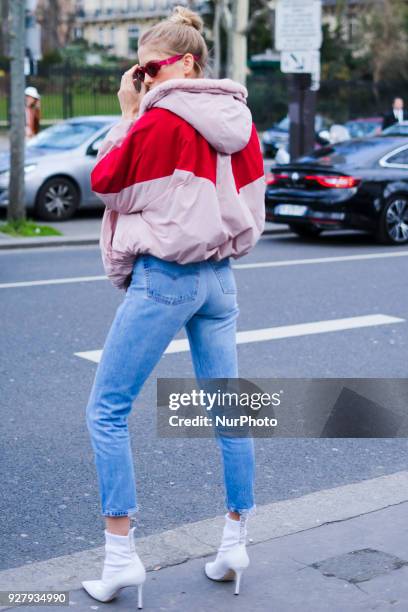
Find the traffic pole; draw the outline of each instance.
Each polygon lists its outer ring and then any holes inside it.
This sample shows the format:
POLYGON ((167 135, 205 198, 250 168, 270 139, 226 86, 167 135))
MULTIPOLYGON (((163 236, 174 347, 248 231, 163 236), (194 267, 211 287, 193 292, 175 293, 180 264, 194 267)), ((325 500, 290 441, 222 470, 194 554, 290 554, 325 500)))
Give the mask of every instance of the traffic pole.
POLYGON ((310 89, 311 83, 311 74, 307 73, 298 73, 294 74, 289 74, 289 118, 290 122, 289 141, 289 151, 291 160, 313 151, 315 139, 315 122, 316 100, 316 92, 310 89))
POLYGON ((10 67, 11 81, 10 96, 11 100, 10 107, 10 168, 9 191, 9 204, 7 210, 7 221, 22 220, 26 219, 25 198, 24 173, 25 139, 25 76, 24 69, 25 47, 25 0, 9 0, 9 8, 11 17, 10 40, 11 63, 10 67))

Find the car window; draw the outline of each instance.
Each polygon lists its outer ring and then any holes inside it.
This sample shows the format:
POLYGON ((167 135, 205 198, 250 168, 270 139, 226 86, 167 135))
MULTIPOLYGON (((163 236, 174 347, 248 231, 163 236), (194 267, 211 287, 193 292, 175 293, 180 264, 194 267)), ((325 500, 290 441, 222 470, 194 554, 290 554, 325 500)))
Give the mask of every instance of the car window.
POLYGON ((96 139, 90 145, 94 151, 98 151, 100 146, 100 145, 105 138, 109 130, 110 129, 107 129, 96 139))
POLYGON ((277 128, 284 131, 289 131, 290 126, 290 122, 289 117, 286 117, 276 124, 276 126, 277 128))
POLYGON ((326 119, 319 115, 315 115, 314 126, 315 132, 318 132, 323 130, 327 128, 328 127, 328 123, 326 119))
POLYGON ((408 125, 404 124, 395 124, 383 130, 382 134, 385 135, 400 135, 404 136, 407 135, 408 137, 408 125))
POLYGON ((388 164, 397 164, 402 165, 400 164, 407 165, 408 167, 408 148, 398 152, 391 156, 387 157, 386 162, 388 164))
POLYGON ((351 122, 346 122, 345 126, 349 131, 351 138, 357 138, 364 137, 371 134, 375 132, 378 127, 380 127, 379 123, 367 121, 368 122, 350 121, 351 122))
MULTIPOLYGON (((290 127, 290 120, 288 116, 284 118, 279 122, 275 125, 275 129, 278 129, 284 131, 289 131, 290 127)), ((319 115, 315 115, 315 131, 319 131, 323 129, 327 124, 327 121, 319 115)))
POLYGON ((29 147, 34 147, 38 148, 67 150, 75 148, 87 141, 91 136, 103 127, 107 123, 93 121, 91 122, 63 122, 41 131, 38 135, 31 139, 27 145, 29 147))

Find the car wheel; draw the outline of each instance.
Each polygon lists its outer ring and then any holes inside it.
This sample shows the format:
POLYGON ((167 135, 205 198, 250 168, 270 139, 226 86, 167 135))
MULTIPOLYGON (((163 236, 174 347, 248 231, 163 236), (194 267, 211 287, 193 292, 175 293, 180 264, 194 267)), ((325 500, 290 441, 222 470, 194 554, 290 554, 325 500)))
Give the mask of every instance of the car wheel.
POLYGON ((312 225, 289 224, 290 229, 300 237, 311 238, 315 238, 319 236, 322 231, 322 229, 312 225))
POLYGON ((387 244, 395 244, 399 245, 408 243, 408 196, 395 196, 388 200, 382 211, 377 231, 377 239, 380 243, 387 244))
POLYGON ((37 196, 35 211, 37 215, 40 219, 51 221, 63 221, 72 218, 79 206, 80 202, 80 195, 77 186, 69 179, 65 177, 55 177, 46 181, 40 189, 37 196))

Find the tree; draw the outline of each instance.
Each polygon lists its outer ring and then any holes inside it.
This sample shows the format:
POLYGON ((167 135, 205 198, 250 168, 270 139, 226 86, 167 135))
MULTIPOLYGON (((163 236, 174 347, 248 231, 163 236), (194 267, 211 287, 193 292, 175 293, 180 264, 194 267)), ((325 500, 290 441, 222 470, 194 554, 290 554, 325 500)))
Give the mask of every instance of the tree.
POLYGON ((225 58, 227 76, 245 84, 247 73, 247 55, 263 52, 268 47, 273 48, 274 28, 274 11, 270 0, 210 0, 208 7, 208 27, 211 32, 213 61, 213 76, 220 79, 222 62, 225 58))
POLYGON ((249 55, 264 52, 266 48, 274 49, 275 14, 275 10, 273 10, 273 6, 269 0, 250 0, 249 18, 246 30, 247 30, 249 55))
POLYGON ((214 76, 218 77, 220 72, 221 52, 221 27, 223 27, 226 35, 226 59, 227 77, 237 81, 245 85, 247 73, 247 31, 249 7, 249 0, 233 0, 230 2, 227 0, 214 0, 214 13, 213 30, 214 52, 214 76))
POLYGON ((408 79, 408 9, 405 0, 372 0, 369 6, 361 14, 361 34, 360 53, 364 54, 370 66, 376 95, 379 96, 378 85, 382 80, 408 79))
POLYGON ((213 63, 213 74, 214 78, 220 78, 221 66, 221 35, 222 13, 223 8, 221 0, 214 0, 214 14, 212 31, 213 41, 214 56, 213 63))
POLYGON ((35 12, 36 18, 41 25, 42 37, 42 49, 44 53, 50 52, 63 47, 72 39, 72 34, 75 21, 75 8, 73 0, 38 0, 37 7, 35 12))
POLYGON ((326 23, 322 27, 323 35, 323 40, 321 49, 322 71, 322 80, 349 80, 352 76, 352 72, 356 63, 352 55, 352 51, 344 39, 341 27, 341 25, 338 21, 336 27, 331 31, 326 23))

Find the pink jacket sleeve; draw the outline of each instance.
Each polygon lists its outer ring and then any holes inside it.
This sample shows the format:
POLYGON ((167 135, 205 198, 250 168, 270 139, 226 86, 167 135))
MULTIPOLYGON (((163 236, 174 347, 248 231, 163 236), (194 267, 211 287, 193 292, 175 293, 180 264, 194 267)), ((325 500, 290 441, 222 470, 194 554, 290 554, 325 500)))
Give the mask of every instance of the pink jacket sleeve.
POLYGON ((96 163, 100 162, 101 159, 116 147, 120 147, 120 146, 127 135, 129 131, 134 124, 135 120, 130 120, 122 119, 110 129, 106 135, 100 146, 96 159, 96 163))

